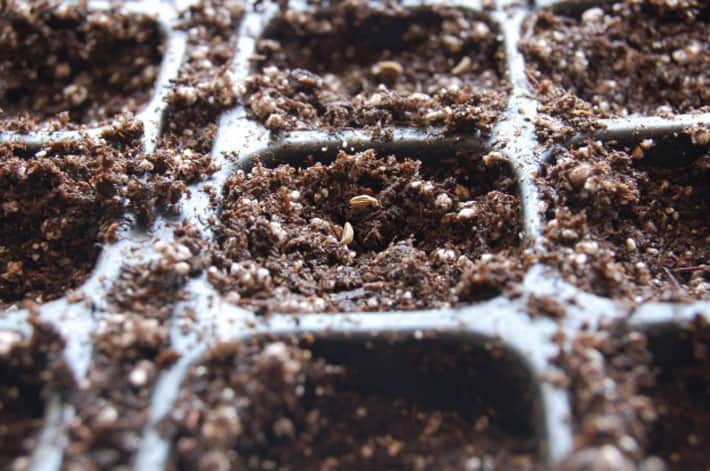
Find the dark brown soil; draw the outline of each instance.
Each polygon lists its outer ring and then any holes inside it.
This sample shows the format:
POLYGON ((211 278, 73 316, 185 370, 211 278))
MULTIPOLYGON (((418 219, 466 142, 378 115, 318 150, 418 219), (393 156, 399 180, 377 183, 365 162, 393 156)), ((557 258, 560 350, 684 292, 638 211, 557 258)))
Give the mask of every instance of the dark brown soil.
POLYGON ((544 261, 559 268, 566 279, 581 288, 603 296, 630 299, 635 302, 654 300, 706 299, 710 293, 710 218, 710 186, 710 155, 704 154, 686 166, 681 166, 679 150, 668 149, 672 154, 659 156, 670 162, 669 155, 676 155, 671 167, 664 167, 662 162, 644 156, 653 153, 654 142, 646 141, 628 151, 616 150, 591 141, 574 149, 557 153, 553 162, 544 167, 541 181, 547 206, 546 245, 549 252, 543 256, 544 261))
POLYGON ((590 114, 601 118, 641 114, 663 114, 710 110, 710 95, 707 84, 710 79, 710 9, 705 1, 644 0, 620 2, 591 8, 577 15, 556 14, 549 8, 533 14, 528 20, 520 47, 529 61, 528 73, 543 101, 558 102, 557 110, 550 108, 550 112, 572 118, 590 114), (559 106, 560 97, 567 93, 582 100, 569 106, 559 106))
POLYGON ((296 470, 353 469, 536 469, 536 441, 532 427, 531 404, 527 373, 514 364, 503 370, 491 368, 491 352, 477 347, 462 348, 453 344, 425 340, 405 343, 348 346, 331 341, 303 349, 276 342, 260 346, 221 345, 191 370, 165 428, 166 433, 174 436, 173 469, 292 469, 296 470), (504 383, 508 391, 499 391, 504 383), (505 402, 514 396, 517 402, 505 402))
MULTIPOLYGON (((234 174, 214 203, 222 210, 211 224, 217 237, 211 246, 190 224, 173 224, 174 242, 153 241, 154 260, 126 260, 106 299, 85 384, 78 390, 59 357, 64 342, 54 331, 33 322, 31 340, 0 331, 0 469, 26 469, 52 390, 76 408, 62 464, 67 469, 130 469, 145 426, 156 379, 180 355, 170 349, 168 331, 175 303, 187 299, 186 281, 204 273, 228 300, 258 313, 383 311, 444 308, 518 293, 517 285, 534 258, 523 252, 520 202, 512 172, 500 154, 430 150, 424 144, 419 151, 391 156, 370 151, 317 158, 302 156, 290 165, 259 164, 234 174)), ((103 246, 118 237, 120 226, 133 216, 147 232, 158 212, 176 213, 187 184, 204 179, 217 169, 209 156, 221 112, 235 105, 238 93, 228 74, 244 6, 232 1, 207 0, 186 10, 179 26, 188 33, 188 55, 169 98, 166 128, 154 154, 140 152, 141 125, 122 115, 137 111, 151 94, 164 39, 153 19, 88 12, 84 6, 64 7, 43 1, 0 3, 0 99, 2 129, 73 128, 114 120, 102 143, 53 144, 38 148, 0 144, 0 303, 46 301, 63 295, 86 280, 103 246)), ((456 345, 423 335, 414 342, 372 338, 365 342, 318 339, 216 346, 190 371, 171 416, 160 426, 174 444, 170 467, 178 469, 537 469, 541 445, 531 376, 493 342, 481 348, 465 340, 456 345)), ((409 10, 346 0, 310 16, 285 9, 260 43, 244 98, 248 112, 272 129, 363 127, 378 131, 387 126, 446 126, 449 130, 488 132, 505 104, 508 89, 498 31, 482 17, 449 8, 409 10)), ((589 142, 556 152, 539 177, 546 206, 544 261, 584 290, 625 301, 708 299, 710 291, 709 155, 683 162, 681 149, 671 145, 662 161, 654 160, 662 143, 646 142, 626 148, 589 142)), ((708 110, 708 7, 694 0, 631 1, 575 17, 536 12, 521 46, 532 62, 529 73, 543 101, 537 130, 544 139, 563 139, 595 128, 595 117, 708 110), (565 124, 554 123, 548 115, 564 116, 565 124)), ((549 375, 571 395, 575 450, 563 465, 570 469, 656 470, 664 461, 671 470, 708 467, 708 326, 700 321, 675 336, 645 335, 619 323, 580 333, 557 359, 565 375, 549 375)), ((530 295, 526 306, 530 314, 563 319, 566 309, 560 298, 530 295)), ((707 146, 708 130, 695 129, 691 140, 707 146)))
POLYGON ((706 469, 710 460, 710 451, 707 446, 710 440, 710 407, 707 402, 710 397, 710 327, 699 317, 688 329, 666 334, 653 339, 652 345, 656 350, 656 363, 659 369, 656 379, 656 388, 645 391, 656 406, 658 418, 649 435, 649 448, 650 452, 663 458, 671 469, 706 469))
POLYGON ((508 87, 504 73, 501 39, 495 27, 481 17, 452 8, 406 9, 392 4, 370 7, 367 1, 352 0, 337 3, 331 8, 310 13, 283 11, 258 44, 254 62, 257 73, 248 80, 245 103, 252 114, 272 129, 335 127, 375 127, 397 124, 420 126, 435 125, 488 131, 503 108, 508 87))
POLYGON ((60 337, 50 327, 40 324, 33 324, 32 337, 24 339, 18 332, 4 330, 0 331, 0 469, 27 469, 29 457, 37 442, 37 434, 42 426, 49 389, 59 391, 62 382, 67 389, 71 380, 71 375, 60 357, 64 344, 60 337))
POLYGON ((53 125, 82 124, 96 125, 124 112, 136 112, 151 96, 162 58, 163 35, 156 21, 146 16, 118 14, 114 11, 91 11, 84 5, 67 6, 51 0, 42 0, 31 2, 6 2, 0 20, 0 107, 3 127, 24 131, 31 129, 41 121, 50 121, 53 125))
POLYGON ((117 188, 125 176, 125 162, 116 151, 80 145, 66 148, 48 148, 36 152, 3 144, 0 148, 0 199, 2 203, 0 215, 0 301, 11 302, 26 298, 50 300, 79 285, 91 270, 100 251, 99 243, 113 238, 118 226, 113 224, 123 212, 123 205, 117 188))
POLYGON ((106 133, 113 146, 96 144, 89 141, 51 144, 37 149, 11 144, 0 144, 0 302, 12 302, 28 298, 45 301, 55 298, 80 285, 91 271, 103 244, 116 238, 124 211, 131 211, 142 223, 149 224, 158 211, 173 208, 186 188, 180 178, 188 178, 189 172, 175 168, 168 154, 142 155, 137 149, 137 144, 130 134, 134 130, 130 124, 125 123, 106 133))
POLYGON ((283 165, 270 169, 258 164, 248 172, 238 171, 226 184, 221 202, 220 224, 216 227, 217 243, 213 248, 213 267, 209 272, 209 279, 232 301, 260 313, 277 312, 405 310, 442 307, 494 297, 522 275, 520 236, 521 226, 520 203, 509 165, 492 154, 484 156, 463 152, 425 156, 431 164, 401 156, 378 156, 373 149, 352 155, 341 152, 332 163, 322 164, 308 159, 302 168, 283 165))

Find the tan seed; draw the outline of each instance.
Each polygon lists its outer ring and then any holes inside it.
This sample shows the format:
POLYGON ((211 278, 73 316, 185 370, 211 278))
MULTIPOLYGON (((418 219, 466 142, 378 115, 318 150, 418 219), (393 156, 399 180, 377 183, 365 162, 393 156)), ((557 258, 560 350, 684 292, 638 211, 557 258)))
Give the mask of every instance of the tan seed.
POLYGON ((354 235, 354 231, 352 225, 348 222, 347 221, 344 225, 340 242, 345 245, 349 245, 353 241, 354 235))
POLYGON ((376 75, 382 75, 397 76, 401 75, 404 71, 402 65, 395 61, 381 61, 372 66, 372 73, 376 75))
POLYGON ((464 56, 456 66, 451 70, 452 74, 457 75, 463 74, 469 70, 471 66, 471 61, 469 57, 468 56, 464 56))
POLYGON ((362 208, 366 208, 372 206, 379 206, 379 201, 375 198, 371 196, 367 195, 359 195, 353 197, 349 200, 349 204, 351 208, 357 209, 362 208))

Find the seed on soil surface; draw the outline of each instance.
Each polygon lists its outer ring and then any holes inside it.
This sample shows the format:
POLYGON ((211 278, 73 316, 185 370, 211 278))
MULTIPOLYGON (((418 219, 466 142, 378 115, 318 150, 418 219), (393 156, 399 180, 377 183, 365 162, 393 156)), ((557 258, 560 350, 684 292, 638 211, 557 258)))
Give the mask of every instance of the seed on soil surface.
POLYGON ((521 257, 518 253, 520 226, 519 198, 508 162, 494 161, 485 164, 481 155, 462 152, 430 156, 424 161, 396 155, 378 155, 373 149, 350 155, 341 151, 333 161, 296 168, 284 164, 271 169, 258 165, 247 174, 238 172, 226 183, 221 208, 220 243, 210 248, 214 267, 207 277, 224 294, 239 291, 239 305, 266 315, 271 312, 353 312, 363 310, 408 310, 452 305, 495 296, 519 275, 521 257), (271 282, 260 284, 245 283, 241 274, 229 267, 245 264, 268 268, 271 282), (454 266, 453 261, 464 255, 471 260, 470 266, 454 266), (276 183, 281 189, 265 195, 259 188, 272 188, 276 183), (471 217, 456 218, 459 211, 472 212, 471 217), (297 205, 288 196, 295 193, 300 194, 297 205), (244 200, 259 201, 259 205, 245 204, 244 200))
POLYGON ((342 238, 341 236, 341 241, 344 245, 348 245, 353 242, 354 235, 354 231, 352 225, 348 222, 346 222, 343 227, 342 238))
POLYGON ((382 75, 392 77, 396 77, 404 73, 404 69, 401 64, 395 61, 382 61, 375 64, 372 68, 372 73, 378 76, 382 75))
POLYGON ((352 197, 349 201, 349 206, 354 209, 359 209, 366 208, 372 206, 379 206, 379 202, 377 198, 367 195, 360 195, 352 197))
POLYGON ((468 56, 464 56, 460 61, 452 70, 452 74, 456 75, 460 75, 466 72, 470 69, 472 64, 470 59, 468 56))

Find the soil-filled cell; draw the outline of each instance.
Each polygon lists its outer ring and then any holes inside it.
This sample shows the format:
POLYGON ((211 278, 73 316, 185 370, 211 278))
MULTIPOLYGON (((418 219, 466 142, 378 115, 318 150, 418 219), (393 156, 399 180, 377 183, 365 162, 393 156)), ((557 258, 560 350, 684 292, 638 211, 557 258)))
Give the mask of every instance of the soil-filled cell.
POLYGON ((397 124, 421 126, 442 125, 452 128, 469 127, 487 132, 504 106, 508 87, 505 75, 501 36, 494 25, 484 17, 458 9, 444 8, 407 9, 395 6, 369 6, 364 2, 342 2, 329 9, 312 12, 286 11, 277 17, 257 44, 254 73, 247 82, 246 102, 251 113, 272 129, 327 127, 373 127, 397 124))
POLYGON ((22 130, 30 129, 40 121, 54 120, 62 125, 99 124, 123 112, 136 112, 147 102, 153 91, 153 86, 159 72, 163 46, 164 35, 157 21, 145 15, 123 14, 113 11, 92 11, 85 6, 58 6, 55 2, 42 1, 38 2, 10 2, 3 10, 0 22, 0 113, 6 127, 22 130))
POLYGON ((239 170, 229 179, 224 188, 209 278, 230 300, 259 313, 286 312, 390 311, 448 307, 495 297, 522 276, 520 201, 515 180, 507 162, 498 154, 451 150, 434 152, 413 159, 405 155, 388 155, 369 150, 353 154, 342 153, 321 163, 307 156, 296 162, 269 168, 257 163, 249 170, 239 170))
POLYGON ((491 343, 490 348, 472 342, 460 343, 444 340, 380 341, 317 341, 311 345, 296 347, 280 341, 257 346, 220 345, 190 370, 169 420, 175 433, 172 462, 176 469, 339 469, 536 469, 540 442, 537 432, 537 397, 531 386, 529 372, 509 353, 491 343))

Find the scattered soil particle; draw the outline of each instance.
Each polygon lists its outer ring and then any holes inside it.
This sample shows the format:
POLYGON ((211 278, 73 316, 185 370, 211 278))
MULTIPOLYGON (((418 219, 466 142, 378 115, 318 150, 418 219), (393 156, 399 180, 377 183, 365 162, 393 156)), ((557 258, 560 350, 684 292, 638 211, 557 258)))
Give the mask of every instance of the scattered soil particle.
POLYGON ((18 331, 0 330, 0 468, 5 469, 26 469, 29 465, 29 456, 36 446, 38 433, 42 425, 49 391, 59 391, 63 385, 66 390, 70 387, 71 374, 61 359, 64 343, 60 336, 50 327, 43 324, 31 322, 32 333, 30 338, 24 338, 18 331))
POLYGON ((707 401, 710 396, 710 328, 703 318, 699 317, 686 329, 678 329, 674 332, 651 338, 650 343, 655 349, 655 363, 658 367, 655 388, 650 388, 645 391, 658 411, 658 418, 649 435, 649 450, 666 461, 670 469, 705 469, 710 461, 710 451, 706 445, 710 440, 710 408, 707 401))
POLYGON ((521 216, 516 184, 507 162, 492 157, 461 152, 426 156, 436 166, 400 156, 377 156, 374 149, 352 155, 340 152, 333 162, 323 164, 308 157, 302 166, 281 165, 270 170, 258 163, 249 171, 238 170, 225 185, 212 259, 209 278, 228 299, 258 312, 309 312, 400 310, 444 307, 493 297, 521 277, 523 261, 520 248, 521 216))
POLYGON ((530 295, 527 300, 527 312, 533 316, 540 315, 560 319, 566 316, 566 310, 564 304, 558 299, 552 296, 534 295, 530 295))
POLYGON ((134 113, 150 98, 162 58, 163 34, 156 20, 144 15, 122 14, 114 10, 92 11, 82 2, 72 5, 51 0, 40 0, 31 2, 11 1, 4 6, 0 20, 0 68, 3 72, 0 81, 0 105, 3 128, 27 132, 45 120, 52 126, 69 127, 82 124, 95 125, 125 112, 134 113))
POLYGON ((536 442, 529 413, 532 408, 527 390, 529 375, 515 365, 502 369, 490 369, 493 349, 422 340, 417 342, 351 346, 328 342, 303 349, 280 341, 257 345, 221 344, 191 369, 163 431, 173 438, 174 449, 172 469, 329 469, 536 469, 536 442), (514 403, 494 402, 503 384, 518 400, 514 403))
POLYGON ((487 133, 504 107, 508 86, 505 76, 501 36, 493 25, 481 16, 450 8, 429 8, 407 9, 393 3, 377 6, 358 0, 336 2, 331 8, 309 12, 290 10, 281 13, 258 43, 254 63, 257 72, 248 79, 244 99, 249 111, 271 129, 367 127, 374 128, 396 124, 419 126, 445 126, 450 129, 479 129, 487 133))
POLYGON ((167 349, 168 331, 165 322, 138 314, 104 314, 94 337, 94 352, 85 383, 69 400, 76 409, 76 414, 68 428, 68 444, 65 450, 63 469, 72 471, 90 469, 124 469, 130 466, 141 439, 144 426, 148 418, 148 411, 153 385, 167 358, 169 363, 177 357, 167 349))
POLYGON ((710 95, 707 84, 710 79, 710 8, 705 1, 628 0, 594 7, 575 15, 556 14, 552 9, 543 9, 529 17, 520 47, 528 61, 528 74, 543 101, 557 105, 557 111, 550 105, 547 110, 567 117, 582 118, 590 115, 601 118, 641 114, 661 115, 710 110, 710 95))
MULTIPOLYGON (((707 216, 710 212, 710 154, 703 155, 684 167, 664 167, 662 162, 644 156, 653 149, 653 141, 648 140, 627 151, 613 149, 598 142, 588 142, 576 148, 557 152, 552 162, 545 165, 540 179, 547 208, 547 223, 544 229, 548 252, 542 260, 559 268, 566 279, 581 288, 603 296, 629 299, 633 301, 706 299, 710 292, 710 221, 707 216)), ((664 162, 669 162, 668 155, 663 155, 664 162)))
POLYGON ((534 120, 537 140, 543 145, 550 146, 555 143, 566 143, 578 135, 592 135, 604 127, 602 123, 592 115, 587 104, 569 92, 565 92, 560 89, 553 89, 547 94, 543 102, 538 105, 538 114, 534 120))

